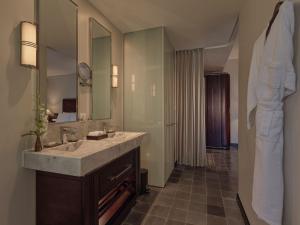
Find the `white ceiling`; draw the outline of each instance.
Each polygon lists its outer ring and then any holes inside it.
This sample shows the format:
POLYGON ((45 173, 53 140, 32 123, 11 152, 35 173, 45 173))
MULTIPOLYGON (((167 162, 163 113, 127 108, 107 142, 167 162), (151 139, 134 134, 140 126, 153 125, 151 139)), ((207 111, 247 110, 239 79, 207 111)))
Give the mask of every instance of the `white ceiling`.
POLYGON ((76 74, 77 64, 76 59, 72 57, 70 57, 50 48, 47 48, 47 76, 49 77, 58 76, 69 75, 73 74, 72 75, 76 74))
POLYGON ((205 71, 223 71, 223 69, 226 63, 231 51, 232 47, 232 45, 227 45, 229 46, 218 48, 216 48, 204 50, 204 63, 205 71))
POLYGON ((204 59, 205 71, 223 71, 224 67, 228 60, 238 59, 239 57, 239 42, 237 30, 236 32, 233 36, 233 40, 228 45, 211 48, 204 49, 204 59))
POLYGON ((124 33, 161 26, 165 26, 170 39, 176 49, 182 49, 201 48, 205 47, 225 44, 229 42, 238 16, 240 3, 243 0, 154 0, 88 0, 100 11, 118 28, 124 33))

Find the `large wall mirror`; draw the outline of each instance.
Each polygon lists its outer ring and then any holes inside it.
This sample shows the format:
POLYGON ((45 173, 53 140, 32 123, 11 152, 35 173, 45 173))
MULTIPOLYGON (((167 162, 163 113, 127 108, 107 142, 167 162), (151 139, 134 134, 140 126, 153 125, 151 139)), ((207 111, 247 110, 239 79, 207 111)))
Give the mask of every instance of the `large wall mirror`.
POLYGON ((92 73, 92 118, 96 120, 105 119, 111 119, 111 71, 112 67, 111 56, 111 33, 96 21, 95 19, 91 18, 90 21, 90 46, 92 73))
POLYGON ((38 0, 38 14, 39 36, 39 58, 40 80, 40 90, 41 98, 45 101, 48 113, 48 119, 50 123, 60 123, 76 121, 77 119, 77 94, 77 84, 78 80, 77 75, 77 17, 78 19, 77 6, 70 0, 38 0))

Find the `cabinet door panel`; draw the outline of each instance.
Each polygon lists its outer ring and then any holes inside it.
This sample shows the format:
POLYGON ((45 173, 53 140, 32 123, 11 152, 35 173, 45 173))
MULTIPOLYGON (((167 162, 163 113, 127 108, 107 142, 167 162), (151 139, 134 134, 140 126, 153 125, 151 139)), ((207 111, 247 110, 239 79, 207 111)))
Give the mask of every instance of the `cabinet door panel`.
POLYGON ((78 225, 83 225, 84 218, 81 210, 82 208, 82 180, 79 178, 55 174, 48 173, 44 172, 37 172, 36 187, 37 197, 36 201, 37 207, 37 224, 40 225, 63 225, 67 224, 78 225))

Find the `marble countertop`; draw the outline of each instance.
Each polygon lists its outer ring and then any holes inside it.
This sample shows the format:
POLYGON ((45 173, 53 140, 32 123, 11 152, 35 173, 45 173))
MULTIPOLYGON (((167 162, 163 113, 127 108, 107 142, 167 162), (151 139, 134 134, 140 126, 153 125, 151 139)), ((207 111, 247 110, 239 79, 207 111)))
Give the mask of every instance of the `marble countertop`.
POLYGON ((73 151, 59 150, 63 146, 45 149, 40 152, 35 152, 32 150, 25 150, 23 153, 23 166, 24 168, 61 174, 75 176, 83 176, 115 159, 136 148, 141 145, 142 140, 146 133, 142 132, 116 132, 115 137, 103 139, 98 141, 84 140, 80 141, 78 149, 73 151))

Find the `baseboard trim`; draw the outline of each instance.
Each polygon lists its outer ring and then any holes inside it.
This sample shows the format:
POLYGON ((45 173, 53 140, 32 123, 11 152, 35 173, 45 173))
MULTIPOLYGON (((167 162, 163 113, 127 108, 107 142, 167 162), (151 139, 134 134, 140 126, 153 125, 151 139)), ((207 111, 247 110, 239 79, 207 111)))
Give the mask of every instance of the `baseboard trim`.
POLYGON ((236 199, 242 215, 243 219, 245 223, 245 225, 250 225, 250 223, 247 216, 245 211, 243 205, 239 196, 239 194, 237 194, 236 199))
POLYGON ((210 146, 206 146, 206 149, 211 150, 229 150, 230 148, 230 146, 226 147, 218 147, 210 146))
POLYGON ((236 143, 231 143, 230 146, 234 148, 238 149, 238 144, 236 143))

